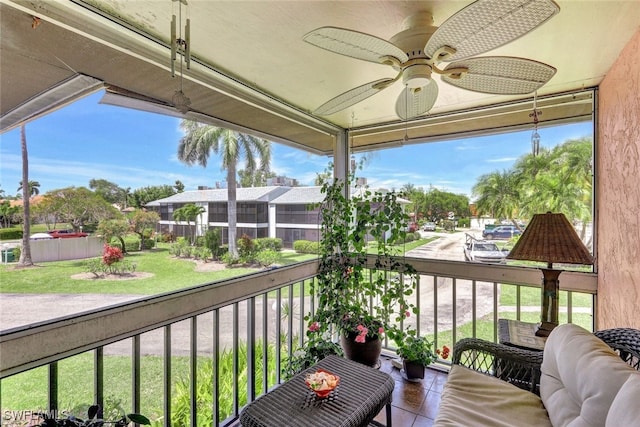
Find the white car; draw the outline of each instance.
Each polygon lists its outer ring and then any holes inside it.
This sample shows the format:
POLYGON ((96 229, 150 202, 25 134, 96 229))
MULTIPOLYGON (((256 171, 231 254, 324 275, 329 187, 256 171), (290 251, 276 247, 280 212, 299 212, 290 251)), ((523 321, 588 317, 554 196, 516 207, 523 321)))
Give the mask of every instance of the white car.
POLYGON ((436 231, 436 224, 433 222, 428 222, 424 224, 423 229, 425 231, 436 231))
POLYGON ((495 263, 504 263, 507 252, 501 250, 494 242, 482 240, 478 240, 468 235, 464 248, 465 259, 472 262, 495 263))
POLYGON ((35 233, 30 236, 30 240, 48 240, 53 239, 53 237, 47 233, 35 233))

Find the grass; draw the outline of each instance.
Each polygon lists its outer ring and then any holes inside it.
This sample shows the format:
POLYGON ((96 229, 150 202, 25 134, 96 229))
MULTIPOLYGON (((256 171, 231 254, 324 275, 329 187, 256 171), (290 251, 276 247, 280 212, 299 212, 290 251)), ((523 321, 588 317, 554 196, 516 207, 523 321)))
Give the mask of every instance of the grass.
MULTIPOLYGON (((431 237, 429 238, 423 238, 409 242, 399 244, 391 246, 392 250, 397 250, 398 254, 402 255, 406 252, 431 242, 438 239, 438 237, 431 237)), ((371 242, 367 249, 367 254, 377 254, 377 242, 371 242)))
MULTIPOLYGON (((87 352, 59 362, 59 410, 79 416, 85 413, 93 401, 93 352, 87 352)), ((47 367, 40 367, 2 380, 2 411, 47 409, 47 367)), ((118 407, 128 411, 131 407, 131 358, 127 356, 104 356, 104 375, 105 414, 112 412, 118 407)), ((163 373, 164 357, 147 355, 141 358, 141 377, 144 382, 141 388, 141 413, 153 420, 161 420, 163 412, 163 373)), ((174 355, 171 359, 172 409, 173 425, 189 425, 189 398, 190 394, 189 357, 174 355)), ((211 425, 213 399, 211 386, 213 379, 212 357, 200 356, 197 361, 198 367, 197 398, 199 406, 198 425, 211 425)), ((219 357, 220 397, 220 421, 232 414, 232 394, 233 352, 224 350, 219 357)), ((242 344, 238 349, 239 365, 238 389, 240 406, 247 404, 247 358, 246 345, 242 344)), ((264 371, 262 364, 262 342, 256 342, 256 366, 255 389, 260 392, 264 371)), ((268 383, 270 387, 276 384, 275 369, 275 346, 268 345, 268 383)))
MULTIPOLYGON (((195 263, 190 260, 172 257, 169 253, 168 245, 161 245, 156 249, 128 254, 125 259, 137 265, 136 272, 153 272, 153 277, 134 280, 78 280, 70 279, 73 275, 87 272, 86 264, 88 260, 77 260, 41 263, 33 268, 15 269, 13 264, 0 264, 0 273, 2 277, 0 284, 0 293, 46 294, 51 293, 74 294, 91 293, 152 295, 177 290, 204 283, 223 280, 259 271, 251 268, 230 268, 213 272, 195 272, 195 263)), ((282 264, 293 264, 314 256, 289 252, 282 252, 282 264)))

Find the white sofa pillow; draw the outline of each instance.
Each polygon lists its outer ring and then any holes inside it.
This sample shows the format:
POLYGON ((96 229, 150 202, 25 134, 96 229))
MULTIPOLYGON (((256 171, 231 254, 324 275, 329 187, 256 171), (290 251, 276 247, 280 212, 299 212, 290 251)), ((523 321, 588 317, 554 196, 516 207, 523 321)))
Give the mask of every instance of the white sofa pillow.
POLYGON ((613 401, 606 419, 605 427, 640 426, 640 405, 638 401, 640 394, 640 371, 632 374, 619 391, 613 401))
POLYGON ((543 361, 541 368, 542 373, 540 386, 541 398, 548 412, 552 424, 557 427, 603 426, 613 400, 622 386, 631 374, 637 371, 622 361, 610 347, 594 335, 579 326, 571 324, 564 324, 554 328, 545 345, 543 361))

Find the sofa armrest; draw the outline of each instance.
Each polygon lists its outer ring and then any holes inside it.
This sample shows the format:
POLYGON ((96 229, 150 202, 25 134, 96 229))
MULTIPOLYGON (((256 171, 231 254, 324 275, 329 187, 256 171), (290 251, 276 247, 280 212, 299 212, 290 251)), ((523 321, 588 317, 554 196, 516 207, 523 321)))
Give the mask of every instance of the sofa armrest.
POLYGON ((629 328, 614 328, 597 331, 593 334, 599 338, 607 344, 620 355, 621 359, 636 369, 640 371, 640 330, 629 328))
POLYGON ((456 343, 453 350, 452 363, 467 367, 487 375, 496 377, 513 384, 520 388, 524 389, 539 395, 540 371, 543 355, 542 351, 527 350, 475 338, 464 338, 456 343))

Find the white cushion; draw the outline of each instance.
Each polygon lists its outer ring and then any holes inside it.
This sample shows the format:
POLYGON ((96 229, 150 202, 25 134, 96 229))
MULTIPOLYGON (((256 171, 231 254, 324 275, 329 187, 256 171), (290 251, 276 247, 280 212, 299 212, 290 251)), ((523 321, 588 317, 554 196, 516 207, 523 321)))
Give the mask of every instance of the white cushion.
POLYGON ((505 381, 489 376, 480 373, 459 365, 453 365, 449 374, 443 390, 437 416, 432 427, 471 427, 480 426, 503 427, 551 427, 547 413, 539 397, 533 393, 520 389, 505 381))
POLYGON ((615 397, 608 413, 605 426, 608 427, 634 426, 640 426, 640 405, 638 401, 640 394, 640 372, 636 372, 629 377, 615 397))
POLYGON ((612 403, 616 395, 629 376, 636 371, 621 360, 617 354, 606 344, 594 335, 579 326, 571 324, 563 324, 554 329, 547 340, 544 351, 540 391, 542 400, 548 412, 552 424, 557 427, 603 426, 612 403))

